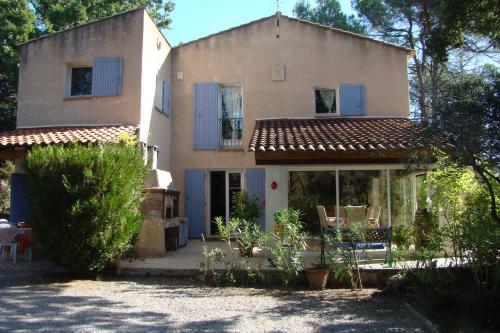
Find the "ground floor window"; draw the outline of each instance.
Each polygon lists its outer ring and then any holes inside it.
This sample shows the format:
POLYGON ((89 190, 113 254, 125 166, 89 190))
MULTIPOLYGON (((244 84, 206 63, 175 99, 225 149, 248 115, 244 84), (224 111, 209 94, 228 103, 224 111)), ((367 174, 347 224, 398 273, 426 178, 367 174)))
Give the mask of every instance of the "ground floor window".
POLYGON ((288 171, 288 207, 301 210, 309 233, 318 234, 320 229, 317 206, 324 206, 328 216, 337 217, 338 225, 347 227, 354 223, 370 223, 371 226, 386 227, 393 225, 406 224, 413 220, 415 208, 415 176, 403 170, 352 170, 288 171))

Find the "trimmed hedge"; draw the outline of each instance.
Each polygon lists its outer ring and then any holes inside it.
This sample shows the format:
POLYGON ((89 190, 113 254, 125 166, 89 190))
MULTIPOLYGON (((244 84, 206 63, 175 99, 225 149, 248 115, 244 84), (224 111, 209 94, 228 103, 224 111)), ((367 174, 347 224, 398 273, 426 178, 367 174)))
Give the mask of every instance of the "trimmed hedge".
POLYGON ((142 218, 140 212, 141 191, 147 169, 144 163, 142 151, 134 143, 106 143, 97 145, 85 146, 81 145, 36 147, 32 149, 27 158, 27 166, 32 205, 31 220, 36 235, 49 257, 79 273, 98 273, 104 269, 110 261, 132 248, 135 238, 139 231, 142 218))

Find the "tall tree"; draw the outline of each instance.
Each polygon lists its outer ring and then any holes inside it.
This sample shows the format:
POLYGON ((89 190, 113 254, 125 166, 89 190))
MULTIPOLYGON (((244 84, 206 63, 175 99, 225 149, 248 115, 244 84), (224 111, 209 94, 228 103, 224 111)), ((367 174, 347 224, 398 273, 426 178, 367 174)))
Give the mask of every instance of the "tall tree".
POLYGON ((432 111, 435 106, 435 100, 440 82, 440 76, 447 63, 449 56, 454 50, 468 46, 468 50, 478 52, 486 39, 488 45, 495 46, 498 41, 500 16, 499 18, 498 0, 455 1, 443 0, 353 0, 354 5, 360 15, 368 25, 373 36, 415 49, 415 53, 409 66, 410 78, 410 94, 412 102, 416 107, 419 116, 424 124, 432 123, 432 111))
POLYGON ((42 33, 58 31, 101 18, 142 6, 146 7, 158 26, 161 28, 167 28, 171 22, 169 15, 174 8, 174 3, 170 0, 31 0, 31 3, 36 12, 40 30, 42 33))
POLYGON ((316 6, 312 7, 310 3, 306 0, 299 0, 296 4, 293 10, 294 14, 297 18, 314 22, 324 25, 360 34, 366 34, 366 26, 353 15, 348 15, 343 12, 342 11, 340 4, 338 0, 316 0, 316 6))
POLYGON ((32 36, 35 30, 35 17, 32 11, 28 7, 28 0, 0 0, 0 40, 0 131, 9 130, 15 128, 16 90, 17 92, 18 70, 18 54, 16 45, 25 41, 32 36))
POLYGON ((432 137, 438 137, 431 132, 445 133, 453 142, 456 148, 447 151, 453 161, 462 166, 471 167, 487 188, 490 196, 491 216, 499 223, 497 198, 500 182, 498 166, 500 161, 500 115, 499 111, 500 103, 500 73, 496 67, 486 66, 479 72, 448 71, 443 74, 436 98, 434 113, 434 119, 429 130, 432 137))

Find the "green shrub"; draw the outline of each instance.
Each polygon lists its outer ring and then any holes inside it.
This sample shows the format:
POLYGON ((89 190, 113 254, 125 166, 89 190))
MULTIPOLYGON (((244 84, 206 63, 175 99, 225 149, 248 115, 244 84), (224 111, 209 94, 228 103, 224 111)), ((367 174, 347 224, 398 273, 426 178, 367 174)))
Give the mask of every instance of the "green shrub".
POLYGON ((261 216, 261 207, 259 206, 258 199, 256 196, 251 197, 245 190, 241 190, 243 191, 236 192, 233 198, 232 203, 235 217, 256 224, 261 216))
POLYGON ((49 256, 54 260, 70 267, 73 271, 83 273, 97 273, 103 270, 110 261, 131 248, 139 230, 142 217, 139 210, 143 183, 147 168, 144 164, 142 151, 134 144, 128 143, 110 143, 88 146, 81 145, 34 147, 27 157, 27 166, 31 195, 32 208, 31 221, 38 239, 49 256))
POLYGON ((9 212, 10 208, 10 179, 11 175, 14 171, 14 164, 10 161, 0 161, 0 213, 5 213, 9 212))

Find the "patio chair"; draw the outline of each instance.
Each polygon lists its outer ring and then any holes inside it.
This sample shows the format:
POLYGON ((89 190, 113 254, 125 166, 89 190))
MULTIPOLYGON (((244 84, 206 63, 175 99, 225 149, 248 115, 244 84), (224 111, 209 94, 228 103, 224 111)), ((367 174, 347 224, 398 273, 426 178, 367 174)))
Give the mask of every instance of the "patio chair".
POLYGON ((347 206, 345 207, 347 220, 350 225, 357 223, 363 224, 365 221, 366 211, 366 207, 364 206, 347 206))
POLYGON ((336 218, 327 216, 326 211, 324 206, 317 206, 317 211, 319 216, 320 226, 322 231, 325 230, 330 229, 335 226, 336 220, 336 218))
POLYGON ((379 206, 369 206, 366 215, 366 220, 369 227, 373 227, 376 228, 380 227, 379 222, 380 215, 381 211, 381 207, 379 206))
POLYGON ((8 247, 10 251, 10 255, 12 259, 13 263, 16 263, 17 248, 16 237, 18 232, 16 227, 6 223, 2 223, 0 226, 0 246, 2 261, 5 260, 6 250, 8 247))

